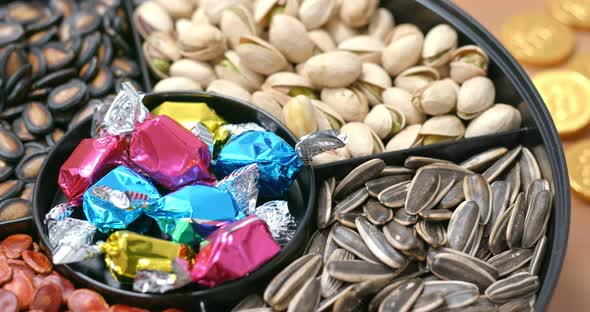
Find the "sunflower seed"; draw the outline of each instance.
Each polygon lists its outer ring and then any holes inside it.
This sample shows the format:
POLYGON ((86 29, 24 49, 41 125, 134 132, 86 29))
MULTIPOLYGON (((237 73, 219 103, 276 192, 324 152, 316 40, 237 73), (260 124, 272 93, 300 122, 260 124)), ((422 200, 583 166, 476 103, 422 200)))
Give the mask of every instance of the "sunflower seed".
POLYGON ((339 297, 338 299, 334 301, 332 312, 353 312, 361 310, 363 302, 362 296, 357 293, 354 288, 354 285, 351 285, 351 289, 339 297))
POLYGON ((354 254, 358 257, 366 261, 374 263, 380 263, 379 259, 373 255, 373 254, 365 244, 362 239, 360 235, 356 232, 352 230, 345 227, 337 225, 333 227, 333 237, 336 244, 354 254))
POLYGON ((336 184, 336 179, 333 177, 327 179, 328 183, 329 183, 330 189, 331 194, 333 194, 335 190, 336 184))
POLYGON ((470 242, 468 247, 466 251, 470 256, 475 256, 478 250, 480 245, 483 238, 484 229, 485 225, 480 225, 476 227, 476 232, 473 238, 470 242))
POLYGON ((532 256, 529 267, 529 273, 533 275, 537 275, 538 274, 541 267, 544 255, 547 248, 548 240, 546 236, 543 236, 537 243, 532 256))
POLYGON ((419 156, 410 156, 405 159, 404 165, 406 168, 413 169, 415 170, 424 166, 437 163, 442 163, 453 164, 452 162, 445 160, 435 158, 419 156))
POLYGON ((404 181, 389 187, 384 190, 378 194, 378 200, 385 206, 391 208, 399 208, 404 206, 407 196, 409 188, 411 181, 404 181))
POLYGON ((508 248, 507 235, 507 231, 509 222, 512 212, 514 205, 512 205, 505 210, 498 218, 491 231, 490 236, 488 242, 488 249, 495 255, 499 254, 508 248))
POLYGON ((522 241, 524 233, 525 220, 527 213, 527 208, 526 204, 524 200, 524 193, 521 192, 514 203, 510 218, 507 227, 506 234, 506 238, 509 248, 520 248, 522 245, 522 241))
POLYGON ((429 221, 439 222, 442 221, 447 221, 451 219, 453 212, 453 211, 446 209, 431 209, 433 210, 428 210, 420 212, 419 215, 422 219, 429 221))
POLYGON ((445 307, 451 309, 459 309, 467 306, 477 301, 479 297, 479 291, 476 289, 465 289, 447 293, 444 297, 445 303, 445 307))
POLYGON ((525 202, 527 206, 528 207, 529 207, 532 200, 533 195, 534 195, 539 191, 544 190, 551 191, 549 182, 547 180, 543 179, 537 179, 533 181, 532 181, 525 193, 525 202))
POLYGON ((261 308, 265 306, 264 302, 261 297, 257 294, 253 294, 248 296, 238 303, 231 311, 231 312, 235 312, 244 310, 257 308, 261 308))
POLYGON ((363 185, 368 181, 378 176, 385 167, 384 161, 380 159, 374 159, 366 162, 360 165, 354 169, 343 179, 338 184, 334 192, 334 197, 337 199, 341 199, 345 197, 354 191, 359 187, 363 185))
POLYGON ((449 223, 447 230, 448 236, 448 244, 450 248, 461 251, 465 251, 469 246, 469 244, 476 234, 479 218, 479 209, 477 205, 474 201, 465 201, 454 211, 449 223))
POLYGON ((521 182, 521 186, 524 191, 526 191, 533 181, 542 178, 540 170, 537 161, 531 151, 527 148, 523 146, 519 162, 520 164, 521 182))
POLYGON ((401 182, 408 181, 412 180, 412 175, 406 174, 401 175, 393 175, 381 177, 369 181, 365 183, 365 187, 371 196, 376 197, 384 190, 388 188, 401 182))
POLYGON ((397 287, 393 289, 389 295, 385 298, 379 307, 379 312, 388 311, 409 311, 419 296, 422 291, 424 287, 424 281, 418 278, 413 279, 405 280, 397 287))
POLYGON ((342 281, 354 283, 376 279, 385 278, 393 278, 401 272, 394 271, 390 268, 382 264, 372 263, 361 260, 347 260, 345 261, 333 261, 326 264, 326 269, 330 276, 342 281))
POLYGON ((431 272, 439 278, 449 280, 459 280, 475 284, 481 290, 485 289, 490 285, 496 281, 494 277, 481 267, 477 265, 473 262, 465 259, 466 257, 447 252, 442 252, 434 255, 430 263, 431 272))
POLYGON ((517 273, 507 278, 497 281, 489 286, 485 291, 485 295, 493 302, 498 303, 506 302, 514 299, 527 297, 535 293, 539 287, 539 281, 538 277, 532 275, 527 272, 517 273))
POLYGON ((463 201, 464 197, 463 184, 463 180, 458 180, 445 195, 440 202, 440 208, 447 209, 454 207, 458 205, 463 201))
POLYGON ((423 294, 419 296, 415 302, 412 307, 411 312, 426 312, 433 311, 445 304, 445 300, 443 296, 439 293, 430 293, 432 294, 425 295, 423 294))
POLYGON ((440 189, 441 185, 441 176, 430 170, 419 170, 410 185, 404 208, 409 215, 417 215, 420 211, 430 209, 435 204, 432 204, 440 189))
POLYGON ((416 224, 415 229, 417 234, 429 245, 435 248, 443 246, 447 244, 448 240, 447 232, 442 224, 425 220, 421 220, 416 224))
POLYGON ((328 231, 326 230, 323 231, 317 230, 312 236, 307 245, 305 249, 304 254, 312 254, 323 255, 327 243, 328 235, 328 231))
POLYGON ((414 170, 401 166, 386 166, 382 171, 379 176, 398 175, 409 174, 413 174, 414 170))
MULTIPOLYGON (((327 298, 332 296, 338 293, 342 289, 345 284, 341 281, 331 277, 324 266, 321 276, 320 280, 321 286, 321 293, 323 297, 327 298)), ((354 260, 354 255, 344 249, 338 248, 332 254, 326 264, 335 261, 350 260, 354 260)))
POLYGON ((383 226, 383 232, 385 237, 390 244, 397 249, 401 251, 406 251, 410 250, 419 246, 419 241, 414 235, 413 231, 409 228, 394 221, 392 221, 383 226))
POLYGON ((513 167, 509 170, 505 177, 505 181, 509 184, 510 192, 510 203, 513 203, 520 192, 521 185, 520 166, 519 162, 516 162, 513 167))
POLYGON ((364 216, 364 215, 360 213, 350 212, 348 213, 338 213, 336 216, 336 220, 342 225, 352 229, 357 229, 355 221, 357 217, 364 216))
POLYGON ((510 192, 508 183, 504 181, 496 181, 491 184, 492 194, 492 204, 490 220, 489 221, 485 228, 484 237, 490 237, 492 229, 498 218, 506 209, 509 203, 510 192))
POLYGON ((322 262, 326 264, 332 254, 338 247, 337 243, 334 239, 334 233, 336 229, 336 227, 332 227, 329 232, 324 249, 322 256, 322 262))
POLYGON ((529 302, 529 298, 519 298, 505 303, 498 307, 498 312, 516 312, 531 311, 535 311, 530 307, 529 302))
MULTIPOLYGON (((344 213, 349 212, 359 207, 368 199, 369 195, 365 188, 360 188, 349 195, 340 202, 334 207, 332 212, 331 219, 335 220, 335 215, 339 213, 344 213)), ((333 221, 328 222, 332 223, 333 221)))
POLYGON ((482 175, 490 184, 513 163, 519 155, 522 150, 522 146, 519 145, 515 148, 511 150, 506 154, 499 159, 487 169, 486 169, 482 175))
POLYGON ((471 290, 478 293, 478 288, 475 284, 467 282, 455 280, 448 280, 440 281, 436 281, 426 281, 425 286, 423 291, 423 295, 434 293, 440 293, 444 296, 456 292, 467 290, 471 290))
POLYGON ((373 298, 370 302, 368 309, 368 311, 373 312, 374 312, 378 311, 379 307, 384 300, 391 292, 405 281, 411 278, 405 277, 399 277, 388 285, 380 290, 373 298))
POLYGON ((330 188, 328 180, 321 182, 318 193, 317 200, 317 210, 318 214, 317 219, 317 228, 323 229, 328 226, 331 219, 332 201, 332 194, 330 188))
POLYGON ((393 217, 393 212, 390 208, 384 207, 379 201, 371 199, 363 206, 363 210, 365 214, 367 219, 372 223, 376 225, 381 225, 386 223, 390 221, 393 217))
POLYGON ((490 186, 481 175, 469 175, 465 177, 463 183, 464 196, 466 201, 474 201, 479 208, 479 217, 480 215, 479 224, 484 225, 488 223, 491 216, 492 208, 492 190, 490 186))
POLYGON ((444 307, 437 312, 441 312, 460 311, 463 312, 493 312, 497 311, 497 308, 495 304, 494 304, 486 298, 482 296, 480 296, 475 302, 468 306, 458 309, 448 309, 444 307))
POLYGON ((544 235, 550 215, 552 203, 552 196, 550 191, 546 190, 542 190, 534 194, 530 205, 528 209, 524 223, 524 229, 522 239, 522 246, 525 248, 532 248, 537 241, 544 235))
POLYGON ((464 261, 469 261, 471 262, 485 271, 489 274, 495 279, 497 279, 499 275, 497 269, 493 266, 484 261, 465 253, 452 249, 444 247, 438 250, 429 250, 430 257, 434 257, 436 255, 440 253, 447 253, 456 255, 460 257, 464 258, 464 261))
POLYGON ((417 215, 411 215, 407 213, 405 209, 401 208, 403 209, 398 209, 394 214, 394 221, 395 221, 403 225, 409 226, 417 223, 419 219, 417 215))
POLYGON ((320 282, 318 279, 312 278, 303 285, 301 289, 299 289, 293 298, 289 303, 287 311, 290 312, 303 312, 312 311, 316 310, 319 304, 321 298, 320 293, 320 282))
POLYGON ((460 166, 466 169, 471 170, 479 170, 485 168, 503 156, 508 152, 508 149, 504 147, 497 147, 499 148, 494 148, 485 151, 479 154, 473 156, 469 158, 460 164, 460 166))
POLYGON ((376 226, 372 224, 364 217, 360 217, 356 219, 357 228, 361 237, 371 252, 383 263, 391 267, 396 269, 404 267, 407 265, 408 261, 403 255, 387 242, 385 236, 376 226))
POLYGON ((499 276, 505 276, 513 272, 522 267, 531 260, 533 254, 533 250, 529 249, 511 249, 495 256, 490 259, 486 262, 498 269, 499 276))

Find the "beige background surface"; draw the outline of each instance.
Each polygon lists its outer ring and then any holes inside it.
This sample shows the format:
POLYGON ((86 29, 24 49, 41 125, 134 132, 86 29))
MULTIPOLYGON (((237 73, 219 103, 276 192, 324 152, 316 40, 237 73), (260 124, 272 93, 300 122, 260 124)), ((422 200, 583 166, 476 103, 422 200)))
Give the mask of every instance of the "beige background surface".
MULTIPOLYGON (((547 311, 590 311, 590 245, 587 237, 590 233, 590 204, 586 203, 572 193, 571 221, 567 251, 564 266, 556 290, 547 311)), ((516 14, 536 12, 545 13, 544 0, 452 0, 474 17, 497 37, 499 37, 502 24, 509 17, 516 14)), ((590 53, 590 31, 576 31, 576 48, 575 53, 590 53)), ((580 138, 590 138, 590 130, 587 130, 578 137, 565 140, 563 142, 565 148, 580 138)), ((528 73, 532 74, 545 68, 524 66, 528 73)))

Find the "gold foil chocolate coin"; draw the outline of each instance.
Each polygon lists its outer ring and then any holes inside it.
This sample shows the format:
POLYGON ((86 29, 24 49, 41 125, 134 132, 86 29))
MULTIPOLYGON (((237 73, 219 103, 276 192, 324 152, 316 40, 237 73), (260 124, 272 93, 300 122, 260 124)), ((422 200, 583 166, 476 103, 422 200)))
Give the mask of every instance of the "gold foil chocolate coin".
POLYGON ((565 149, 566 158, 571 188, 577 194, 587 201, 590 201, 590 139, 586 139, 577 142, 565 149))
POLYGON ((590 1, 586 0, 547 0, 547 8, 553 18, 564 24, 574 27, 587 29, 590 28, 590 1))

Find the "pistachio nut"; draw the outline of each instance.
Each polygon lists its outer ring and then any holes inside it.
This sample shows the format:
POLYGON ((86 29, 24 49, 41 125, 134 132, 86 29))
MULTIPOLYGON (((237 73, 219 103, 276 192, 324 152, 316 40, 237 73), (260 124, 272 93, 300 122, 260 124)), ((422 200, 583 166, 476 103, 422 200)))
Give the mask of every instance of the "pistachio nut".
POLYGON ((173 19, 181 18, 186 17, 190 17, 193 12, 195 4, 192 0, 155 0, 160 6, 164 8, 173 19))
POLYGON ((435 81, 415 91, 412 98, 412 104, 418 109, 426 114, 434 116, 443 115, 449 113, 455 109, 457 102, 457 98, 459 90, 459 86, 451 79, 445 79, 441 80, 435 81))
POLYGON ((245 36, 240 38, 240 43, 236 49, 236 51, 245 66, 258 73, 265 75, 269 75, 282 70, 288 67, 288 63, 285 57, 273 46, 269 43, 257 37, 251 36, 245 36))
POLYGON ((374 106, 364 119, 364 123, 368 125, 381 139, 385 139, 394 135, 404 128, 406 123, 405 116, 400 112, 394 108, 382 104, 374 106))
POLYGON ((424 36, 419 28, 412 24, 401 24, 393 29, 391 41, 387 47, 382 51, 382 63, 384 68, 393 76, 397 76, 403 71, 417 64, 420 59, 424 41, 424 36))
POLYGON ((345 87, 351 84, 359 78, 362 72, 362 63, 359 57, 353 53, 342 51, 333 51, 314 56, 308 60, 305 64, 304 70, 307 76, 311 81, 313 85, 319 88, 336 88, 345 87))
POLYGON ((193 13, 191 17, 191 22, 196 25, 205 24, 211 25, 212 24, 209 20, 208 16, 207 16, 202 8, 197 8, 193 13))
POLYGON ((465 134, 466 138, 504 132, 518 129, 521 125, 522 119, 520 111, 512 106, 504 104, 495 104, 476 118, 471 121, 467 127, 465 134))
POLYGON ((405 116, 406 124, 409 125, 422 124, 426 119, 426 115, 421 111, 416 108, 412 103, 412 94, 411 94, 403 89, 395 87, 391 88, 387 88, 382 95, 384 104, 395 109, 400 112, 405 116))
POLYGON ((385 47, 381 40, 371 36, 365 35, 360 35, 347 39, 343 41, 338 45, 338 49, 344 51, 348 51, 356 54, 360 57, 363 62, 370 62, 380 64, 382 52, 385 47))
POLYGON ((450 64, 450 77, 458 83, 462 83, 469 79, 478 76, 486 76, 489 63, 489 57, 482 49, 474 45, 467 45, 455 50, 452 56, 452 60, 450 64))
POLYGON ((208 92, 214 93, 218 94, 233 97, 250 103, 251 98, 251 94, 245 89, 241 86, 234 82, 227 80, 219 79, 211 82, 206 90, 208 92))
POLYGON ((281 52, 286 57, 288 61, 295 63, 302 63, 312 57, 315 49, 315 45, 308 35, 305 27, 299 20, 294 17, 282 14, 274 17, 270 25, 269 34, 269 42, 281 52))
POLYGON ((227 39, 230 47, 235 49, 239 45, 239 41, 242 36, 249 36, 247 35, 256 36, 257 34, 257 29, 252 14, 249 9, 242 5, 235 5, 224 10, 221 16, 220 24, 220 28, 223 34, 227 39))
POLYGON ((202 89, 201 85, 191 79, 184 77, 171 77, 160 80, 154 87, 154 92, 177 91, 201 91, 202 89))
POLYGON ((457 108, 457 115, 464 120, 469 120, 476 117, 494 104, 495 96, 495 88, 492 82, 488 77, 477 76, 464 82, 461 87, 458 95, 457 108))
POLYGON ((465 133, 465 128, 461 120, 455 115, 448 114, 448 115, 435 116, 425 121, 420 130, 420 135, 423 139, 423 145, 427 145, 446 141, 455 140, 463 137, 465 133))
POLYGON ((259 27, 263 28, 269 25, 271 21, 274 16, 284 14, 292 16, 297 16, 299 5, 300 0, 259 0, 255 2, 254 9, 254 18, 256 23, 259 27))
POLYGON ((321 100, 337 112, 344 120, 349 122, 354 121, 363 121, 368 113, 369 107, 366 97, 358 89, 336 88, 324 88, 321 93, 321 100))
POLYGON ((299 95, 303 95, 313 99, 318 98, 314 92, 313 87, 307 78, 304 77, 295 73, 287 72, 279 72, 268 77, 262 86, 262 90, 272 94, 283 106, 292 97, 299 95))
POLYGON ((219 78, 232 81, 240 85, 251 92, 260 89, 263 82, 263 77, 259 74, 249 69, 243 65, 239 56, 235 51, 230 50, 225 53, 225 57, 215 66, 215 71, 219 78))
POLYGON ((447 24, 439 24, 431 29, 425 36, 422 54, 423 64, 436 67, 446 64, 451 60, 452 54, 457 47, 458 41, 457 31, 447 24))
POLYGON ((312 99, 311 102, 314 106, 318 115, 318 124, 321 130, 330 129, 339 129, 345 124, 344 120, 338 112, 333 109, 328 105, 321 101, 312 99), (329 123, 329 128, 327 127, 329 123))
POLYGON ((342 127, 340 131, 347 136, 348 141, 346 146, 352 157, 361 157, 384 152, 384 147, 381 140, 369 126, 361 122, 350 122, 342 127))
POLYGON ((175 40, 174 40, 170 34, 162 32, 153 32, 147 38, 142 47, 145 58, 151 71, 160 79, 168 77, 170 68, 172 62, 181 58, 180 51, 175 40))
POLYGON ((134 24, 143 38, 147 38, 152 33, 158 31, 168 33, 172 33, 174 26, 173 20, 166 10, 155 1, 145 1, 134 10, 133 17, 134 24))
POLYGON ((318 127, 317 120, 315 115, 316 111, 309 98, 300 95, 293 98, 287 102, 283 108, 283 113, 285 124, 294 135, 298 138, 315 131, 317 131, 318 127))
POLYGON ((418 146, 422 145, 422 139, 419 134, 421 127, 420 123, 408 126, 395 135, 394 137, 390 139, 385 147, 385 151, 388 152, 400 150, 418 146))
POLYGON ((299 18, 308 30, 320 28, 330 19, 334 12, 336 7, 336 0, 303 0, 299 8, 298 14, 299 18))
POLYGON ((395 78, 394 83, 395 87, 401 88, 411 93, 412 93, 418 89, 423 87, 432 82, 440 79, 440 75, 437 70, 431 67, 427 66, 415 66, 408 69, 402 72, 395 78))
POLYGON ((382 94, 384 90, 392 86, 391 78, 383 68, 373 63, 362 63, 362 73, 355 85, 367 98, 370 105, 376 105, 383 102, 382 94))
MULTIPOLYGON (((192 23, 192 21, 186 18, 180 18, 175 21, 175 28, 176 30, 181 29, 188 29, 192 28, 195 24, 192 23)), ((208 23, 207 25, 209 25, 208 23)))
POLYGON ((226 49, 226 43, 225 38, 219 29, 213 26, 205 24, 195 25, 191 22, 190 25, 184 25, 176 29, 180 51, 183 56, 200 61, 208 61, 213 60, 223 55, 226 49))
POLYGON ((351 157, 349 152, 346 146, 339 149, 328 151, 312 157, 312 165, 316 166, 337 161, 346 160, 351 157))
POLYGON ((387 35, 391 33, 394 28, 395 22, 394 17, 390 11, 384 8, 379 8, 374 14, 370 21, 368 28, 368 34, 384 42, 386 41, 387 35))
POLYGON ((309 32, 308 35, 309 37, 315 45, 316 49, 315 54, 319 54, 336 50, 336 46, 332 38, 328 32, 322 29, 317 29, 309 32))
POLYGON ((189 59, 181 59, 174 62, 170 67, 170 76, 175 77, 185 77, 191 79, 199 84, 206 89, 210 83, 210 82, 216 79, 216 75, 212 67, 208 63, 204 62, 197 61, 189 59))
POLYGON ((353 1, 342 1, 340 7, 339 15, 342 21, 347 25, 351 27, 358 28, 364 26, 368 24, 371 17, 372 17, 378 6, 378 0, 357 0, 353 1))
POLYGON ((284 122, 283 117, 282 107, 276 99, 271 95, 265 92, 261 91, 256 91, 252 96, 251 100, 254 105, 269 113, 279 120, 279 121, 284 122))
POLYGON ((203 9, 204 12, 210 22, 215 25, 219 24, 223 11, 229 7, 241 4, 248 6, 251 6, 251 1, 247 0, 199 0, 199 8, 203 9))
POLYGON ((346 25, 336 16, 332 17, 325 26, 326 29, 336 44, 338 44, 346 39, 351 38, 358 35, 359 31, 346 25))

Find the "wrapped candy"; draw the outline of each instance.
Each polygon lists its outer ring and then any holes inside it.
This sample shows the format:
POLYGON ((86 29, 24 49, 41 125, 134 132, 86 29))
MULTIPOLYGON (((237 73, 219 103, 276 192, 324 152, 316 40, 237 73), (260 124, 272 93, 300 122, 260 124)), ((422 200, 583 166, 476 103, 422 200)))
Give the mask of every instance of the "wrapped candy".
POLYGON ((93 257, 101 252, 97 246, 91 244, 93 240, 96 230, 94 226, 87 221, 67 217, 63 219, 51 219, 50 216, 46 216, 46 222, 48 230, 49 243, 54 247, 52 254, 52 259, 54 264, 63 264, 76 262, 93 257))
POLYGON ((280 251, 280 246, 273 240, 266 223, 253 215, 242 220, 226 225, 207 237, 208 244, 200 250, 190 271, 192 280, 209 287, 213 287, 226 282, 240 278, 252 272, 271 259, 280 251))
POLYGON ((291 214, 288 208, 288 201, 277 200, 275 201, 270 201, 260 206, 255 208, 253 214, 265 222, 268 226, 274 240, 282 246, 285 246, 294 236, 297 229, 297 223, 295 219, 291 214))
POLYGON ((65 162, 60 169, 58 180, 58 184, 68 200, 75 205, 80 205, 84 192, 93 184, 114 168, 120 165, 124 165, 128 163, 127 150, 127 141, 118 136, 108 136, 100 138, 83 139, 65 162))
POLYGON ((95 134, 99 136, 112 135, 126 135, 132 133, 137 123, 142 122, 149 116, 149 112, 142 102, 143 95, 136 90, 130 82, 124 82, 121 87, 121 91, 119 92, 111 105, 107 107, 106 105, 98 107, 95 111, 93 118, 94 128, 95 134))
POLYGON ((255 210, 258 194, 258 188, 259 172, 257 164, 252 164, 235 170, 229 175, 217 183, 216 186, 219 189, 228 191, 233 197, 241 213, 238 217, 240 219, 247 215, 250 215, 255 210))
POLYGON ((206 237, 219 228, 233 221, 210 221, 184 218, 182 219, 167 219, 163 218, 158 220, 162 232, 168 235, 171 241, 188 245, 198 250, 200 244, 204 239, 206 237))
POLYGON ((129 224, 137 219, 143 214, 146 209, 148 210, 155 205, 161 196, 155 187, 141 175, 131 169, 124 166, 119 166, 110 172, 97 182, 84 193, 83 209, 87 219, 101 231, 106 232, 116 229, 125 229, 129 224))
POLYGON ((208 170, 211 159, 211 155, 207 145, 189 131, 167 116, 159 116, 137 125, 131 139, 129 150, 129 157, 134 164, 158 183, 169 190, 175 190, 183 186, 200 181, 210 183, 212 178, 208 170))

